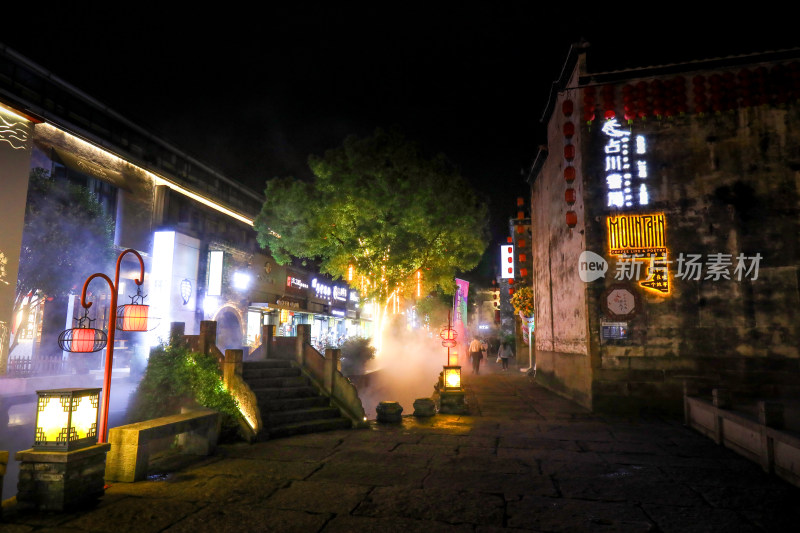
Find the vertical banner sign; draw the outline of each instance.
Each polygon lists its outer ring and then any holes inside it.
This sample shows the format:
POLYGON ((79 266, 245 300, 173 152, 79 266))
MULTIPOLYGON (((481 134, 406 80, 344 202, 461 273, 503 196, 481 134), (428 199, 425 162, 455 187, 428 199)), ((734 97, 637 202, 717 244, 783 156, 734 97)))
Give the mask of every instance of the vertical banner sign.
POLYGON ((458 351, 462 357, 467 353, 465 348, 471 340, 467 338, 467 331, 466 327, 467 321, 467 300, 468 296, 469 282, 456 278, 456 293, 454 299, 454 322, 453 326, 457 334, 458 343, 463 347, 458 351))
POLYGON ((13 309, 23 232, 31 154, 31 139, 33 132, 33 124, 28 120, 0 106, 0 182, 2 189, 0 196, 0 210, 3 214, 2 230, 0 232, 0 376, 6 373, 10 332, 13 321, 13 309))

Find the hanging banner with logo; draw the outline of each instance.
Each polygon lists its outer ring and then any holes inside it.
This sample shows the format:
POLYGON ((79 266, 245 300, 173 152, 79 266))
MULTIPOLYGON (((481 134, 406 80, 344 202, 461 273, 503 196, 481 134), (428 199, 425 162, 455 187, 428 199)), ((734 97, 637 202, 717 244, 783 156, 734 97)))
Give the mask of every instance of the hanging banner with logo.
MULTIPOLYGON (((466 348, 470 341, 467 337, 467 300, 468 296, 469 282, 455 278, 457 289, 454 297, 453 322, 453 326, 457 333, 457 342, 466 348)), ((466 353, 466 349, 460 349, 460 353, 466 353)))

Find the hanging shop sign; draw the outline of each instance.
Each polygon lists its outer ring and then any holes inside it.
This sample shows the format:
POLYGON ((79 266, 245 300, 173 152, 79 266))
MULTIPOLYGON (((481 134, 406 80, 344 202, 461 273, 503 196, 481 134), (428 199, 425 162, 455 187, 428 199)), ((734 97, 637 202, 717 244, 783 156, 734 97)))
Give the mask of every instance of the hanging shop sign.
POLYGON ((307 290, 309 286, 307 281, 301 277, 295 274, 287 274, 285 287, 285 291, 288 293, 295 294, 301 296, 305 296, 307 290))
POLYGON ((347 287, 337 286, 333 286, 333 300, 340 302, 346 302, 348 299, 348 291, 347 287))
POLYGON ((668 250, 666 239, 666 216, 662 213, 609 216, 606 219, 609 253, 618 256, 620 261, 628 261, 631 268, 635 267, 637 262, 647 262, 645 279, 639 282, 639 286, 662 296, 670 294, 668 250))
POLYGON ((312 293, 317 299, 330 301, 332 296, 333 290, 331 286, 322 282, 316 278, 314 278, 311 283, 311 287, 312 293))
POLYGON ((647 151, 647 143, 644 135, 635 135, 627 128, 621 126, 616 118, 610 118, 603 123, 602 132, 604 141, 603 152, 604 159, 603 164, 606 187, 607 207, 619 210, 632 210, 650 205, 650 190, 648 186, 649 176, 646 157, 647 151))

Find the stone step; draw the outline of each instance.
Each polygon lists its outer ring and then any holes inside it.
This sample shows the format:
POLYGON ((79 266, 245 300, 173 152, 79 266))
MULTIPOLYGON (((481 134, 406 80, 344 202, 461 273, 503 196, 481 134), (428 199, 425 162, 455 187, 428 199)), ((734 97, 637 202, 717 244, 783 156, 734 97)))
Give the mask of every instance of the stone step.
POLYGON ((352 428, 352 424, 350 420, 343 417, 333 418, 317 420, 311 420, 300 423, 289 424, 270 427, 268 431, 270 439, 286 437, 303 434, 352 428))
POLYGON ((251 388, 258 399, 259 403, 261 403, 266 400, 290 398, 295 398, 314 397, 319 396, 318 392, 311 386, 305 385, 306 386, 286 387, 273 387, 251 388))
POLYGON ((316 420, 331 419, 342 417, 338 408, 325 406, 326 407, 317 407, 297 410, 279 411, 270 412, 263 417, 267 419, 266 424, 270 431, 274 427, 316 420))
POLYGON ((270 412, 295 410, 312 408, 317 407, 324 407, 329 405, 329 399, 324 396, 309 396, 311 397, 289 398, 259 399, 258 405, 261 412, 265 415, 270 412))
POLYGON ((255 379, 283 377, 296 377, 301 375, 300 369, 291 367, 274 367, 272 368, 256 368, 254 369, 244 368, 243 373, 243 379, 248 382, 255 379))
POLYGON ((271 360, 258 361, 254 361, 244 362, 243 365, 244 370, 251 369, 279 368, 286 368, 292 366, 291 361, 285 360, 269 359, 271 360))
POLYGON ((245 380, 252 390, 257 390, 255 389, 294 387, 308 386, 309 384, 307 379, 302 376, 292 376, 290 377, 251 378, 245 380))

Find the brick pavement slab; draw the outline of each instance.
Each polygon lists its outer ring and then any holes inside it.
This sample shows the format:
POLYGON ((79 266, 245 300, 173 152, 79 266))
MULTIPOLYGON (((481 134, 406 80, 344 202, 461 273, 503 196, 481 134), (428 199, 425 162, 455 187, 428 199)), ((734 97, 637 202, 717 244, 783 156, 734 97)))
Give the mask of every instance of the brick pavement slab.
POLYGON ((409 532, 600 531, 709 531, 795 531, 800 520, 800 490, 683 426, 679 420, 635 419, 595 414, 541 388, 523 374, 486 371, 479 376, 465 375, 470 415, 439 415, 424 419, 406 416, 400 424, 371 424, 369 428, 299 436, 248 445, 239 443, 219 446, 215 456, 135 484, 113 484, 95 508, 72 513, 35 514, 7 508, 0 530, 28 532, 146 531, 208 531, 409 532))

